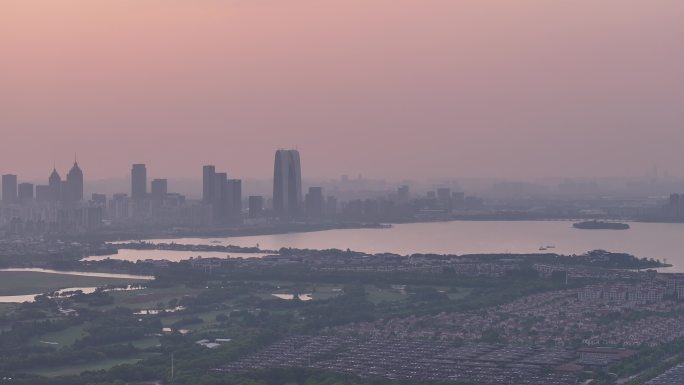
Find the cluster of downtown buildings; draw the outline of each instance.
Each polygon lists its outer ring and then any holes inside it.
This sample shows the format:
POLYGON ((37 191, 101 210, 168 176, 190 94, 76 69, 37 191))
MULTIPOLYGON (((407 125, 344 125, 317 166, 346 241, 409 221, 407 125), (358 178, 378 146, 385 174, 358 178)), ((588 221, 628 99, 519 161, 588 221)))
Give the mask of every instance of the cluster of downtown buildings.
POLYGON ((324 210, 323 188, 311 187, 308 194, 303 195, 300 156, 298 150, 277 150, 275 155, 272 199, 268 200, 262 196, 249 196, 243 205, 242 180, 229 178, 227 173, 219 171, 212 165, 203 165, 202 196, 200 201, 191 201, 181 194, 170 192, 167 179, 153 179, 148 185, 147 168, 145 164, 133 164, 130 177, 130 193, 117 193, 108 198, 105 194, 93 193, 90 200, 84 199, 84 174, 76 161, 63 180, 55 168, 44 186, 26 182, 21 183, 16 175, 8 174, 2 176, 2 199, 0 203, 0 228, 10 233, 39 233, 69 231, 88 231, 107 225, 137 224, 155 226, 219 226, 266 222, 285 222, 309 217, 322 218, 324 210))
POLYGON ((93 193, 89 199, 84 199, 84 174, 76 161, 63 180, 55 168, 44 186, 20 181, 16 175, 9 174, 2 176, 2 199, 0 203, 0 231, 12 234, 37 234, 61 232, 86 232, 100 229, 123 230, 132 228, 156 230, 176 228, 221 228, 245 225, 252 226, 268 226, 294 222, 321 223, 371 223, 433 219, 448 219, 452 213, 461 210, 476 210, 482 207, 482 200, 445 188, 440 188, 418 197, 410 195, 409 186, 401 186, 394 192, 372 198, 351 199, 340 204, 336 196, 324 195, 324 187, 314 186, 303 192, 300 153, 296 150, 279 149, 275 152, 272 196, 252 195, 244 198, 242 179, 233 178, 213 165, 202 166, 201 200, 188 200, 184 195, 170 191, 168 179, 149 179, 146 164, 132 164, 130 176, 130 192, 110 195, 93 193))
POLYGON ((0 226, 11 232, 21 232, 42 233, 58 231, 68 231, 76 229, 98 227, 102 222, 102 210, 87 204, 83 204, 84 196, 84 175, 76 161, 63 180, 55 167, 48 179, 48 183, 44 185, 36 185, 26 182, 19 183, 17 175, 8 174, 2 175, 2 205, 0 205, 0 226))

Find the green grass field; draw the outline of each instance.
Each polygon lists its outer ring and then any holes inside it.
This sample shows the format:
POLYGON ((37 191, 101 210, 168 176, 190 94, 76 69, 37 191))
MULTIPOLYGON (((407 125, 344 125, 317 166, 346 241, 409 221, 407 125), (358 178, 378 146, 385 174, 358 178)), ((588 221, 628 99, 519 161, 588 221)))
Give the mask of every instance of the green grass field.
POLYGON ((86 336, 87 332, 84 330, 89 326, 85 322, 84 324, 75 326, 56 332, 51 332, 32 338, 29 344, 36 346, 53 346, 56 348, 66 347, 72 345, 77 340, 86 336))
POLYGON ((91 371, 106 370, 119 365, 136 363, 143 359, 142 357, 138 358, 131 358, 109 359, 86 364, 44 368, 28 371, 28 373, 49 377, 54 377, 70 375, 77 375, 86 371, 91 371))
POLYGON ((79 276, 75 275, 43 273, 41 272, 14 272, 0 271, 0 296, 23 295, 48 292, 64 288, 79 287, 94 287, 108 285, 116 285, 132 283, 140 283, 145 281, 131 279, 109 278, 79 276))
POLYGON ((17 307, 13 304, 9 303, 0 303, 0 316, 3 316, 13 311, 14 311, 15 307, 17 307))
POLYGON ((402 293, 395 289, 387 288, 380 288, 370 285, 366 285, 366 291, 368 296, 368 300, 376 304, 387 302, 396 302, 405 300, 409 297, 407 295, 402 293))
POLYGON ((191 296, 196 295, 202 291, 198 289, 193 289, 181 286, 177 286, 169 288, 147 288, 143 290, 123 291, 110 293, 115 299, 117 306, 127 307, 133 309, 146 309, 155 308, 159 302, 166 304, 170 299, 181 299, 186 296, 191 296))

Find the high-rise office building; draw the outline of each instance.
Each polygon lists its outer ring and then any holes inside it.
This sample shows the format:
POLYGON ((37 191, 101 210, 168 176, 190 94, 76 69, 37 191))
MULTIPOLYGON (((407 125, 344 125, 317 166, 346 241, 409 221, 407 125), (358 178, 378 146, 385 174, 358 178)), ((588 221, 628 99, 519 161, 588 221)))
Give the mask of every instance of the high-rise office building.
POLYGON ((19 201, 24 202, 28 202, 33 200, 34 196, 34 185, 31 183, 20 183, 18 186, 18 197, 19 201))
POLYGON ((463 192, 452 192, 452 204, 454 208, 463 208, 465 204, 465 193, 463 192))
POLYGON ((214 189, 212 197, 213 197, 212 202, 213 211, 215 220, 223 220, 226 216, 226 202, 228 201, 227 178, 227 173, 222 172, 220 173, 214 173, 214 181, 213 185, 214 189))
POLYGON ((450 188, 442 187, 437 189, 437 196, 438 200, 442 203, 447 203, 451 201, 451 192, 450 188))
POLYGON ((107 198, 105 194, 97 193, 93 193, 91 197, 91 200, 94 206, 99 207, 106 208, 107 198))
POLYGON ((49 188, 49 201, 56 202, 60 201, 61 197, 61 192, 62 180, 55 167, 50 175, 48 184, 49 188))
POLYGON ((202 200, 205 204, 209 204, 213 203, 213 199, 215 190, 215 166, 211 165, 204 165, 203 168, 203 187, 202 200))
POLYGON ((299 152, 296 150, 277 150, 275 155, 274 170, 273 195, 273 202, 274 214, 282 219, 293 218, 300 215, 300 211, 302 199, 301 172, 301 165, 299 152))
POLYGON ((409 186, 407 185, 402 185, 404 186, 400 186, 397 190, 397 198, 399 203, 404 204, 409 202, 410 198, 410 193, 409 186))
POLYGON ((337 209, 338 204, 337 200, 338 199, 333 196, 329 196, 326 198, 326 202, 325 215, 328 217, 333 217, 337 215, 338 207, 337 209))
POLYGON ((240 179, 228 179, 226 185, 226 196, 227 194, 226 205, 227 215, 232 221, 236 221, 241 219, 242 209, 242 184, 240 179))
POLYGON ((675 217, 680 217, 682 213, 682 203, 684 203, 683 197, 682 194, 671 194, 669 198, 669 200, 670 214, 675 217))
POLYGON ((312 218, 322 218, 324 213, 324 202, 323 189, 320 187, 310 187, 308 192, 305 197, 306 213, 307 217, 312 218))
POLYGON ((2 176, 2 201, 5 203, 15 203, 18 201, 17 188, 17 176, 12 174, 7 174, 2 176))
POLYGON ((262 216, 264 205, 264 200, 263 196, 250 196, 248 200, 248 214, 249 218, 258 218, 262 216))
POLYGON ((166 197, 168 193, 168 183, 167 179, 154 179, 151 183, 151 196, 152 200, 159 201, 163 201, 166 197))
POLYGON ((83 200, 84 194, 84 178, 83 173, 79 166, 76 161, 67 175, 66 182, 67 190, 65 196, 66 202, 71 203, 79 202, 83 200))
POLYGON ((147 195, 147 173, 145 164, 133 164, 131 172, 131 199, 134 201, 141 201, 146 199, 147 195))
POLYGON ((53 200, 53 196, 51 191, 51 187, 48 185, 38 185, 36 186, 35 187, 35 197, 36 201, 41 202, 49 202, 53 200))
POLYGON ((129 218, 133 215, 132 205, 129 198, 127 194, 119 193, 113 195, 113 196, 109 203, 109 210, 110 214, 113 219, 120 219, 129 218))

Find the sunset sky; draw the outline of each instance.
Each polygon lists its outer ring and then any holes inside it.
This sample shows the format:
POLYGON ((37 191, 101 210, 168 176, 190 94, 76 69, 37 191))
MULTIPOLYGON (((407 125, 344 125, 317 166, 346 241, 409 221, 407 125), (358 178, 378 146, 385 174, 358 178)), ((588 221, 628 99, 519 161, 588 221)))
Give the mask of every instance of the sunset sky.
POLYGON ((272 175, 273 152, 279 147, 297 147, 301 153, 305 176, 364 175, 391 179, 471 176, 508 177, 641 175, 656 164, 673 175, 684 175, 684 1, 678 0, 46 0, 0 0, 0 173, 16 173, 27 178, 47 177, 54 163, 66 170, 76 152, 88 179, 124 176, 133 162, 145 162, 158 175, 199 177, 203 163, 214 163, 234 177, 267 177, 272 175))

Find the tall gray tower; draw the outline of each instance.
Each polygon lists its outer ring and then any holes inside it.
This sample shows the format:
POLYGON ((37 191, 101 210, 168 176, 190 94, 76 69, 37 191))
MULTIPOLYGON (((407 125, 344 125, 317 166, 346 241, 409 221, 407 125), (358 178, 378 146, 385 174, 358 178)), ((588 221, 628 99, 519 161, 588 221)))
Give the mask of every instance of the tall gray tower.
POLYGON ((17 176, 12 174, 7 174, 2 176, 2 201, 6 203, 15 203, 18 201, 18 197, 17 176))
POLYGON ((146 168, 145 164, 133 164, 131 172, 131 196, 132 200, 137 201, 141 201, 146 199, 147 195, 147 175, 146 168))
POLYGON ((277 150, 275 157, 274 172, 273 197, 273 207, 275 215, 282 219, 291 219, 299 216, 301 211, 302 201, 301 166, 299 152, 296 150, 277 150))
POLYGON ((204 165, 203 168, 203 188, 202 199, 205 204, 210 204, 214 201, 215 185, 215 178, 216 171, 215 166, 211 165, 204 165))
POLYGON ((84 197, 84 175, 77 162, 75 162, 73 166, 67 174, 66 180, 66 184, 68 188, 65 195, 65 199, 67 203, 74 203, 82 201, 84 197))

